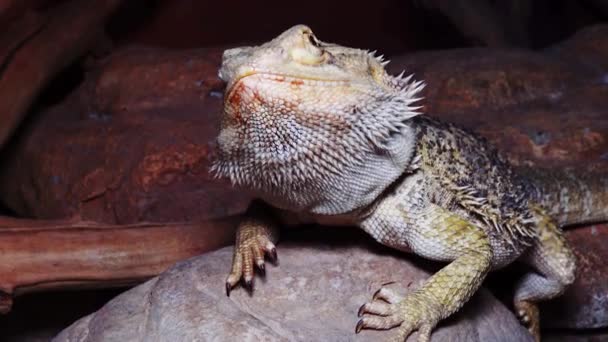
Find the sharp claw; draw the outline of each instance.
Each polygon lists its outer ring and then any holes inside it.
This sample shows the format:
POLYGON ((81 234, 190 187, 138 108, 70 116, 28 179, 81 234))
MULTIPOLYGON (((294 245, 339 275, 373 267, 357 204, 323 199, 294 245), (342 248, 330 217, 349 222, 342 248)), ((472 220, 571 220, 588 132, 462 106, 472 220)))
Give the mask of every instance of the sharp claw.
POLYGON ((248 290, 249 291, 251 292, 253 289, 253 279, 248 279, 250 280, 245 280, 244 282, 245 286, 248 290))
POLYGON ((274 262, 276 262, 278 258, 277 255, 276 247, 275 249, 274 247, 270 250, 269 255, 270 259, 274 262))
POLYGON ((232 287, 230 283, 227 282, 226 285, 226 296, 228 296, 229 298, 231 291, 232 287))
POLYGON ((365 309, 365 304, 364 304, 359 308, 357 316, 360 317, 365 313, 364 307, 365 309))
POLYGON ((359 320, 356 326, 356 328, 355 333, 357 334, 362 330, 363 326, 363 320, 359 320))
POLYGON ((372 300, 376 300, 382 288, 381 288, 375 292, 372 297, 372 300))
POLYGON ((388 285, 394 284, 397 282, 393 281, 391 281, 381 284, 381 287, 384 287, 388 285))
POLYGON ((257 265, 261 275, 265 275, 265 264, 263 263, 261 263, 257 265))

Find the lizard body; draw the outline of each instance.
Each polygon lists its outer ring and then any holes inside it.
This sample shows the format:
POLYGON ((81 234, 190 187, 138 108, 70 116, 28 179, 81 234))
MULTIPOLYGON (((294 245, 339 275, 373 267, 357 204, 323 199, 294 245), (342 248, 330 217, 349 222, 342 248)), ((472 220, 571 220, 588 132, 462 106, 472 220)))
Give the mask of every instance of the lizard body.
POLYGON ((222 129, 218 138, 219 153, 212 169, 218 176, 229 178, 234 185, 254 191, 266 203, 281 210, 273 219, 263 204, 256 202, 239 228, 232 269, 227 280, 227 294, 241 279, 251 288, 255 267, 263 272, 265 254, 276 258, 277 224, 307 221, 358 226, 385 245, 449 263, 406 297, 400 297, 387 288, 379 289, 372 301, 361 306, 356 332, 364 328, 386 329, 399 326, 397 340, 405 340, 413 330, 419 330, 419 340, 428 341, 436 324, 458 310, 476 291, 489 271, 519 260, 533 267, 517 284, 514 302, 516 310, 536 338, 540 339, 537 302, 557 296, 574 281, 575 259, 558 226, 588 217, 606 219, 608 200, 606 180, 596 180, 601 191, 587 187, 585 192, 577 191, 576 179, 555 184, 533 173, 519 173, 489 144, 474 134, 420 114, 416 106, 423 83, 385 73, 383 60, 369 52, 319 41, 308 27, 299 24, 261 46, 236 48, 225 51, 219 76, 227 82, 222 129))

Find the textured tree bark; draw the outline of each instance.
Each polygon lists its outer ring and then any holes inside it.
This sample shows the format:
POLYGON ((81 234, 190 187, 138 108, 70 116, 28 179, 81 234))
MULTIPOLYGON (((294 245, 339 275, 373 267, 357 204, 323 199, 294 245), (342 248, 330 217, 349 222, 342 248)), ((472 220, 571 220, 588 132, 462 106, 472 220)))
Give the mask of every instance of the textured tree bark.
POLYGON ((102 32, 103 24, 108 15, 120 4, 123 0, 99 0, 97 1, 71 1, 55 7, 48 14, 48 21, 41 28, 39 23, 33 23, 23 20, 24 27, 21 29, 13 28, 19 35, 13 36, 14 32, 8 30, 0 37, 0 41, 11 42, 0 50, 0 95, 0 123, 0 147, 4 145, 20 122, 43 87, 60 71, 92 47, 102 32))
POLYGON ((238 216, 195 223, 141 223, 129 225, 108 225, 82 221, 52 221, 19 219, 0 217, 0 249, 2 257, 0 264, 0 313, 10 312, 13 296, 34 291, 61 288, 107 287, 138 283, 150 277, 157 275, 176 262, 227 245, 234 237, 238 216))

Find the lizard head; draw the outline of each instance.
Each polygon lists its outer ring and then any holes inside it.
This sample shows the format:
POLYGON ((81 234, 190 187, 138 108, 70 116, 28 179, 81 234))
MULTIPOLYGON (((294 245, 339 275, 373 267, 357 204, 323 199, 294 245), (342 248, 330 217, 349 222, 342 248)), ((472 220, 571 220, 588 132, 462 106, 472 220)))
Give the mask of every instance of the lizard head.
POLYGON ((230 178, 234 183, 264 190, 311 183, 314 175, 328 178, 330 173, 345 177, 344 172, 366 163, 373 164, 372 158, 392 158, 395 163, 406 163, 400 159, 410 157, 402 150, 415 139, 407 122, 419 113, 414 105, 424 84, 420 82, 410 82, 411 77, 391 76, 383 69, 386 62, 367 51, 319 41, 308 26, 298 24, 267 43, 257 46, 233 48, 225 51, 219 75, 226 83, 222 129, 218 138, 219 158, 212 168, 216 174, 230 178))

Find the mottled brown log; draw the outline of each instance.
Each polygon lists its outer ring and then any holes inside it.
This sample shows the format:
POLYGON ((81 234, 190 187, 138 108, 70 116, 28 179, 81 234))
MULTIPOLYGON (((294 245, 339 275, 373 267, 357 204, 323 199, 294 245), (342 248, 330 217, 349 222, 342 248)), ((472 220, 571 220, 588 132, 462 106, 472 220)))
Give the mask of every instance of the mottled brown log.
POLYGON ((10 54, 9 58, 0 72, 0 123, 0 146, 3 146, 21 121, 39 93, 52 77, 89 49, 101 32, 105 18, 123 1, 119 0, 99 0, 97 1, 71 1, 56 7, 49 14, 49 20, 44 28, 32 36, 27 36, 27 41, 10 54))
POLYGON ((238 216, 193 223, 141 223, 129 225, 109 225, 92 222, 27 220, 0 217, 0 249, 2 257, 0 264, 0 313, 6 313, 11 309, 12 296, 34 291, 59 288, 108 287, 129 284, 135 284, 160 273, 175 262, 225 246, 233 238, 238 216))
POLYGON ((565 61, 572 63, 577 63, 586 66, 597 73, 598 77, 587 79, 589 83, 599 83, 608 84, 608 25, 604 24, 593 25, 577 32, 570 38, 558 44, 550 49, 551 52, 565 61))
POLYGON ((208 172, 215 148, 214 142, 219 130, 219 121, 222 105, 222 82, 216 77, 222 50, 204 50, 172 51, 153 49, 127 49, 116 53, 102 61, 98 67, 90 70, 84 83, 65 102, 46 112, 39 114, 36 121, 23 130, 4 162, 4 167, 0 168, 0 199, 13 211, 23 217, 58 219, 73 217, 112 224, 130 224, 142 221, 161 222, 184 222, 204 220, 238 214, 245 210, 249 200, 246 194, 216 180, 208 172))

